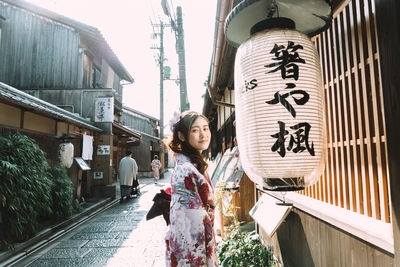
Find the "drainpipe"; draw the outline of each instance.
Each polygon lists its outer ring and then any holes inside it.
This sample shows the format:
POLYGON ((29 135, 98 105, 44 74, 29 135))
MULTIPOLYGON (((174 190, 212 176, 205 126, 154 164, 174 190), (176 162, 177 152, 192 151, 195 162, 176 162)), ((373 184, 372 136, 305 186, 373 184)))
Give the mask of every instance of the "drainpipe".
POLYGON ((212 66, 211 81, 208 88, 211 99, 214 104, 214 98, 215 98, 212 92, 216 86, 217 80, 217 74, 220 62, 221 56, 225 46, 225 42, 224 29, 225 19, 229 12, 228 7, 230 3, 231 5, 231 0, 219 0, 218 3, 219 8, 217 12, 219 16, 216 18, 216 22, 215 29, 217 30, 214 37, 215 50, 214 50, 212 66))

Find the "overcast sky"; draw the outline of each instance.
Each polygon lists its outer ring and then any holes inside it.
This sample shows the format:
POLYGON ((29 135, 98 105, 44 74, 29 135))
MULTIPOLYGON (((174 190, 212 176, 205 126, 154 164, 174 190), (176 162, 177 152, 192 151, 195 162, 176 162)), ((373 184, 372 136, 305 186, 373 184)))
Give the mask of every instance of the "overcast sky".
MULTIPOLYGON (((161 10, 161 0, 49 0, 27 0, 33 3, 98 28, 102 33, 118 57, 135 81, 132 85, 124 86, 123 104, 157 118, 160 116, 159 103, 160 84, 159 79, 159 68, 156 61, 157 54, 159 50, 150 48, 154 46, 159 46, 159 38, 153 39, 153 31, 159 32, 159 28, 151 24, 159 24, 161 19, 166 23, 170 22, 161 10)), ((183 16, 183 23, 185 38, 186 62, 186 73, 188 93, 191 109, 201 112, 203 104, 202 96, 205 92, 204 83, 207 79, 211 60, 216 10, 216 0, 168 0, 175 13, 178 5, 182 6, 183 16)), ((164 81, 164 122, 167 124, 174 110, 179 110, 179 86, 173 81, 164 81)), ((178 59, 175 49, 175 38, 170 28, 165 28, 165 52, 167 60, 164 64, 171 67, 171 78, 176 78, 178 74, 178 59)))

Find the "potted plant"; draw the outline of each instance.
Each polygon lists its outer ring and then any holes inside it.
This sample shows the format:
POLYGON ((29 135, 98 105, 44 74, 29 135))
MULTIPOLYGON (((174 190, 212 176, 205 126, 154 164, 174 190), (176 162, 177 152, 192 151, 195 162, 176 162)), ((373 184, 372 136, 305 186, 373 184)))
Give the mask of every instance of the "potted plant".
POLYGON ((239 230, 239 223, 228 227, 229 234, 227 234, 223 240, 218 243, 218 255, 220 266, 225 267, 239 266, 242 267, 276 267, 281 266, 274 256, 273 253, 272 247, 268 247, 264 245, 258 235, 255 231, 248 232, 239 230))

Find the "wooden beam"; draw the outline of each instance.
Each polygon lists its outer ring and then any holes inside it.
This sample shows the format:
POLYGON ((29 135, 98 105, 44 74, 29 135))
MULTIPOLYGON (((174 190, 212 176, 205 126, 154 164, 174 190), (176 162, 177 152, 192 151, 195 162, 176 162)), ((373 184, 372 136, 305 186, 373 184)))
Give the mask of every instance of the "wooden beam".
POLYGON ((221 101, 215 100, 212 102, 216 105, 228 107, 233 108, 235 108, 235 105, 234 104, 228 103, 221 101))

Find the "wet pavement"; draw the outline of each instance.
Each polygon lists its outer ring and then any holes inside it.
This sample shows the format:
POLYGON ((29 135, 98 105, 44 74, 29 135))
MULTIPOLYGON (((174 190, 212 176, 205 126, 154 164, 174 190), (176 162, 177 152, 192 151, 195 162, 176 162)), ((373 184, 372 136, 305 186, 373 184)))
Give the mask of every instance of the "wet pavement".
POLYGON ((47 247, 41 250, 22 262, 18 263, 18 266, 28 266, 32 267, 43 266, 122 266, 161 267, 165 266, 165 250, 164 237, 167 227, 164 219, 160 216, 146 222, 146 215, 153 203, 152 198, 159 190, 168 186, 170 173, 167 173, 163 179, 159 180, 159 184, 154 184, 152 178, 140 179, 141 183, 147 183, 148 185, 141 187, 141 196, 128 200, 124 200, 122 204, 118 203, 111 208, 100 214, 76 228, 47 247))

